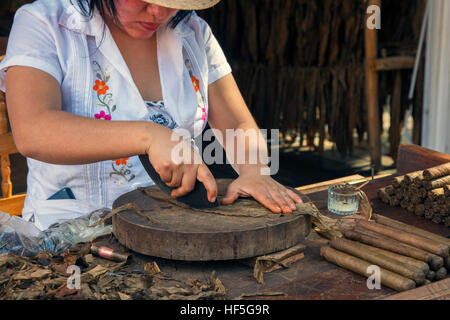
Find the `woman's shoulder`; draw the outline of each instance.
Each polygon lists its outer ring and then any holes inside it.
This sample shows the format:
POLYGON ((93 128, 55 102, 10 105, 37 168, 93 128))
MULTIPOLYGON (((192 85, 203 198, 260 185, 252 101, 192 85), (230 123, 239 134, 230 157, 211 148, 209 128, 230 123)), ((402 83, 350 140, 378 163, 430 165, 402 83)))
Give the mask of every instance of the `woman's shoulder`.
POLYGON ((208 23, 202 18, 194 11, 189 18, 189 19, 184 21, 184 26, 192 30, 197 33, 204 33, 205 29, 208 29, 209 27, 208 23))
POLYGON ((16 15, 26 12, 33 15, 41 20, 48 20, 58 22, 63 15, 67 14, 68 10, 73 10, 75 8, 71 0, 37 0, 33 2, 22 6, 17 10, 16 15))
POLYGON ((208 40, 212 32, 209 24, 194 11, 189 19, 180 24, 177 28, 181 33, 185 35, 194 34, 197 42, 204 45, 208 40))

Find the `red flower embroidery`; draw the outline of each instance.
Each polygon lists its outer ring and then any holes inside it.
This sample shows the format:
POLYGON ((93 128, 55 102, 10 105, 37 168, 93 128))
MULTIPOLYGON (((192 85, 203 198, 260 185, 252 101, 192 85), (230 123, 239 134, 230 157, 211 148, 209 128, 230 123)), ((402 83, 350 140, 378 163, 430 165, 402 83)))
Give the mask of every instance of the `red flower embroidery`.
POLYGON ((200 89, 199 84, 199 80, 194 76, 192 76, 191 79, 194 86, 195 92, 198 92, 200 89))
POLYGON ((116 165, 127 165, 127 161, 129 158, 130 157, 126 158, 114 160, 112 161, 115 161, 116 165))
POLYGON ((98 95, 102 95, 106 94, 106 93, 109 88, 106 84, 105 81, 97 80, 95 80, 95 84, 93 88, 97 93, 98 95))

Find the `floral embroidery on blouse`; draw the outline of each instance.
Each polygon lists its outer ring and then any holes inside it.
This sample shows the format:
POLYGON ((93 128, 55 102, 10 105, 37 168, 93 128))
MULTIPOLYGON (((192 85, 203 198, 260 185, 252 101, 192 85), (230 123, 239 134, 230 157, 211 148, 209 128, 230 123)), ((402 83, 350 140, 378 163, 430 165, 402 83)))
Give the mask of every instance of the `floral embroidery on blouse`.
MULTIPOLYGON (((128 162, 129 158, 121 158, 123 159, 118 159, 114 160, 111 162, 112 166, 112 171, 109 175, 111 178, 115 176, 122 178, 126 180, 126 182, 129 182, 135 178, 135 176, 130 169, 133 166, 131 162, 128 162)), ((121 184, 121 180, 117 180, 113 182, 121 184)))
POLYGON ((176 128, 177 126, 176 122, 173 119, 170 114, 166 110, 164 105, 164 101, 146 101, 147 109, 147 110, 149 114, 149 120, 153 122, 164 126, 172 130, 176 128))
POLYGON ((94 72, 97 78, 93 87, 93 90, 96 91, 97 97, 96 106, 102 110, 97 114, 95 114, 96 119, 112 120, 112 113, 116 110, 116 106, 112 98, 113 97, 112 93, 108 93, 109 87, 107 84, 110 80, 110 76, 108 73, 108 68, 103 69, 98 62, 94 61, 93 63, 95 66, 94 72))
MULTIPOLYGON (((106 66, 105 71, 96 60, 93 63, 95 67, 93 72, 96 74, 96 78, 93 88, 97 96, 97 100, 95 106, 100 109, 99 112, 94 114, 95 119, 111 121, 112 119, 112 115, 116 110, 117 108, 114 102, 112 93, 108 92, 109 88, 107 84, 110 79, 110 75, 106 66)), ((109 175, 111 178, 115 176, 120 179, 113 182, 115 183, 123 184, 120 180, 124 179, 128 183, 136 177, 130 170, 133 166, 131 162, 128 162, 129 158, 121 158, 123 159, 112 160, 112 170, 109 175)))
POLYGON ((199 79, 195 77, 193 73, 191 64, 187 58, 185 61, 186 68, 187 68, 197 96, 198 106, 198 108, 200 108, 202 112, 202 121, 206 122, 207 114, 203 98, 200 91, 200 84, 199 79))

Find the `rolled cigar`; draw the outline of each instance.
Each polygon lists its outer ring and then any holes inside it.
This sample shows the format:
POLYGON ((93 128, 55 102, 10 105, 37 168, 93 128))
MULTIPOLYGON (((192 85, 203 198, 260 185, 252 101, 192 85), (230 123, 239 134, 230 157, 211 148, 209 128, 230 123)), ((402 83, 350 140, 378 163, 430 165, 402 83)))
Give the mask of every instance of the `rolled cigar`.
POLYGON ((441 188, 435 189, 428 192, 428 196, 432 201, 436 201, 438 199, 442 197, 445 197, 444 193, 444 189, 443 187, 441 188))
MULTIPOLYGON (((370 276, 367 272, 368 269, 372 264, 368 262, 339 251, 327 246, 323 246, 320 251, 321 256, 325 258, 328 261, 338 265, 346 269, 354 272, 366 277, 370 276)), ((382 284, 397 291, 404 291, 412 289, 416 287, 416 283, 412 280, 387 270, 380 268, 380 279, 382 284)))
POLYGON ((424 215, 425 218, 429 220, 431 220, 433 218, 434 214, 434 210, 432 209, 426 209, 424 215))
POLYGON ((391 198, 388 194, 387 195, 386 188, 381 188, 377 190, 377 194, 379 199, 383 202, 387 204, 391 203, 390 202, 391 198))
POLYGON ((331 247, 349 254, 355 257, 357 257, 377 265, 387 270, 394 272, 412 280, 413 280, 418 284, 422 284, 425 279, 425 274, 420 270, 414 267, 405 265, 390 257, 374 251, 365 249, 357 242, 341 238, 336 238, 330 241, 330 245, 331 247))
POLYGON ((442 243, 419 236, 411 233, 396 229, 374 222, 362 221, 361 219, 357 224, 365 228, 389 237, 396 240, 400 241, 413 246, 433 253, 442 257, 447 257, 449 254, 449 246, 442 243))
POLYGON ((422 203, 422 199, 415 194, 413 195, 412 195, 410 199, 410 203, 407 209, 408 209, 409 212, 413 212, 415 211, 410 211, 410 207, 412 206, 413 210, 415 210, 415 206, 418 204, 422 203))
POLYGON ((450 175, 450 162, 432 168, 426 169, 423 171, 423 175, 424 179, 429 180, 431 180, 445 176, 450 175))
POLYGON ((392 182, 392 186, 395 188, 400 188, 401 186, 401 184, 404 178, 404 176, 397 176, 399 177, 394 177, 392 182))
POLYGON ((403 243, 390 238, 385 237, 381 236, 373 236, 365 234, 358 232, 358 228, 356 228, 356 231, 347 230, 343 232, 344 236, 349 239, 359 241, 369 245, 373 246, 413 258, 419 260, 423 261, 428 263, 433 270, 437 270, 444 265, 444 261, 442 257, 438 256, 426 251, 407 245, 403 243))
POLYGON ((415 267, 415 268, 421 270, 425 275, 430 269, 428 263, 412 258, 402 255, 386 250, 360 243, 360 247, 361 246, 367 250, 371 250, 392 258, 396 260, 405 265, 415 267))
POLYGON ((440 213, 436 214, 434 214, 432 218, 432 222, 439 224, 441 223, 443 219, 440 213))
POLYGON ((412 183, 410 184, 417 188, 419 188, 423 186, 423 183, 424 179, 422 173, 421 175, 414 177, 412 183))
POLYGON ((414 204, 413 202, 409 204, 407 208, 407 211, 412 213, 415 212, 415 205, 416 207, 415 202, 414 204))
POLYGON ((450 185, 447 185, 443 187, 444 189, 444 193, 446 197, 450 197, 450 185))
POLYGON ((405 207, 406 209, 408 205, 411 198, 411 195, 409 191, 405 190, 404 192, 403 199, 405 202, 405 207))
POLYGON ((419 197, 423 199, 427 197, 427 190, 424 188, 419 188, 417 191, 418 198, 419 197))
POLYGON ((442 221, 442 223, 445 219, 445 218, 449 213, 449 207, 446 205, 441 205, 439 213, 441 215, 442 221))
POLYGON ((432 240, 442 243, 442 244, 450 246, 450 239, 444 237, 428 231, 421 229, 399 221, 377 214, 373 214, 372 217, 377 223, 407 232, 432 240))
POLYGON ((395 188, 391 185, 389 185, 385 187, 385 192, 390 196, 394 195, 396 191, 395 192, 395 188))
POLYGON ((405 199, 403 199, 400 203, 400 204, 403 209, 407 209, 407 208, 409 204, 409 202, 405 199))
POLYGON ((444 220, 444 224, 446 227, 450 227, 450 217, 446 217, 444 220))
POLYGON ((424 185, 425 189, 430 190, 431 190, 443 187, 450 184, 450 175, 446 176, 441 178, 428 181, 424 181, 424 185))
POLYGON ((404 179, 410 184, 417 178, 418 180, 422 180, 424 179, 423 174, 423 170, 419 170, 421 171, 417 171, 409 173, 404 176, 404 179))
POLYGON ((440 269, 436 271, 435 280, 438 281, 443 279, 447 276, 447 272, 446 268, 443 267, 441 268, 440 269))
POLYGON ((389 204, 391 205, 389 206, 397 206, 401 203, 400 202, 397 198, 393 197, 391 197, 390 200, 389 204))
POLYGON ((433 202, 432 205, 433 212, 436 213, 439 211, 439 204, 437 202, 433 202))
POLYGON ((112 249, 107 247, 101 246, 103 247, 98 247, 94 245, 91 245, 90 251, 94 254, 103 258, 114 261, 120 262, 127 261, 127 260, 129 256, 128 255, 124 255, 116 252, 112 249))
POLYGON ((415 209, 415 212, 414 212, 416 215, 421 217, 424 216, 425 210, 425 205, 423 204, 418 204, 415 209))
POLYGON ((404 178, 401 182, 400 184, 401 188, 406 189, 407 189, 409 185, 409 181, 408 180, 404 178))
POLYGON ((425 278, 431 281, 433 281, 435 279, 436 273, 436 272, 431 270, 426 274, 425 278))

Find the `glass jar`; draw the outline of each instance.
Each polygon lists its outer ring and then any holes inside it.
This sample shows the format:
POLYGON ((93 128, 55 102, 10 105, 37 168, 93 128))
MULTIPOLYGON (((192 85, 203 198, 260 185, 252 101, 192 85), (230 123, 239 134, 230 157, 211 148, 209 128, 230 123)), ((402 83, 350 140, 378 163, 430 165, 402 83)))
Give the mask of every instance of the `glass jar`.
POLYGON ((358 211, 359 205, 359 194, 358 190, 354 187, 347 184, 337 184, 339 185, 334 185, 328 188, 328 210, 333 213, 340 215, 350 215, 354 214, 358 211))

